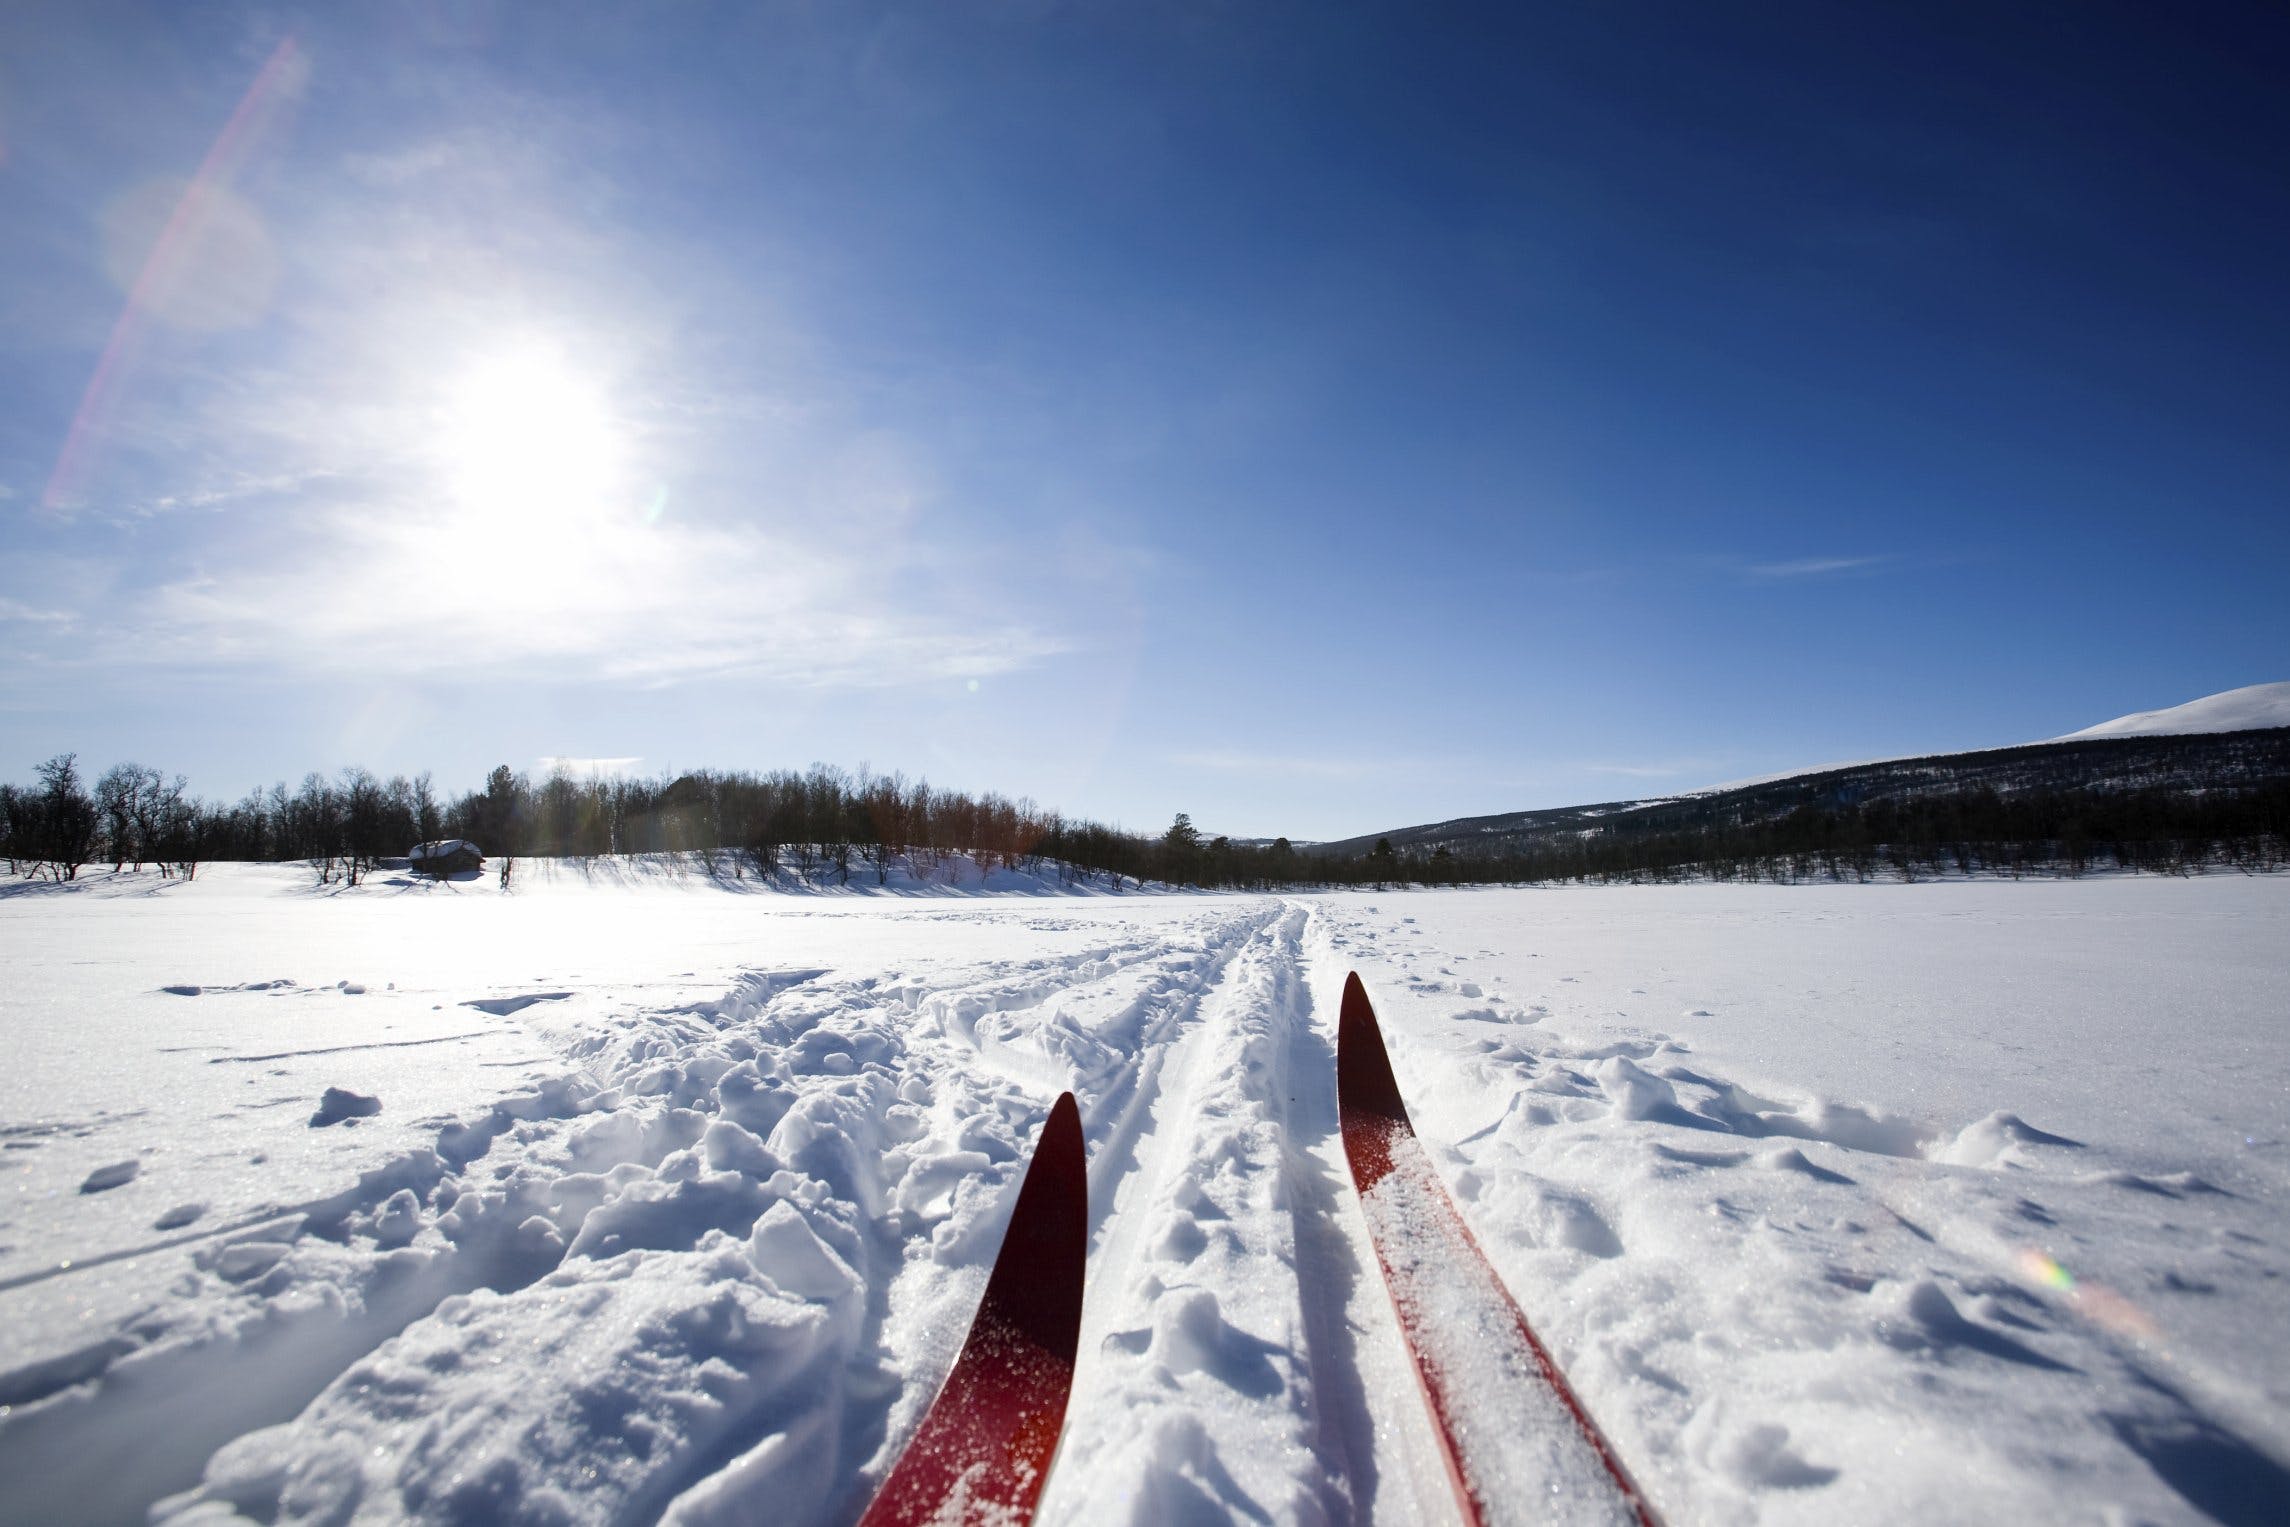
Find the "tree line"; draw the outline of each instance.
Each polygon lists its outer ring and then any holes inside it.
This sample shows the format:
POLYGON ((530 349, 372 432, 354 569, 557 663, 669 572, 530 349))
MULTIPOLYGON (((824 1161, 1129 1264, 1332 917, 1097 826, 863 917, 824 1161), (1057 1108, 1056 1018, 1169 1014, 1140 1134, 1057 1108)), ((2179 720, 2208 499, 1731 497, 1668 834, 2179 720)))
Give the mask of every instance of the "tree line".
POLYGON ((383 778, 357 766, 254 790, 232 805, 191 796, 185 778, 127 762, 88 784, 73 753, 39 764, 32 785, 0 784, 0 853, 13 873, 70 882, 89 864, 157 865, 165 875, 188 877, 215 860, 307 862, 321 883, 356 884, 418 843, 462 837, 497 859, 673 853, 698 855, 709 874, 847 884, 856 876, 883 885, 898 869, 922 881, 1008 867, 1119 887, 1151 881, 1205 885, 1289 883, 1301 862, 1285 842, 1253 854, 1220 837, 1205 841, 1183 814, 1159 837, 1064 817, 1026 800, 941 789, 923 781, 816 765, 804 772, 699 771, 651 779, 554 771, 538 779, 501 765, 479 787, 458 796, 440 795, 429 773, 383 778))
POLYGON ((2230 776, 2216 769, 2095 789, 2089 778, 2022 768, 2006 782, 1915 765, 1909 790, 1803 789, 1786 803, 1705 798, 1527 837, 1340 851, 1203 836, 1182 812, 1157 836, 1067 817, 1026 800, 940 789, 923 781, 817 765, 804 772, 697 771, 650 779, 553 771, 536 780, 503 764, 462 795, 440 795, 428 773, 383 779, 358 766, 265 787, 228 806, 193 797, 183 776, 124 762, 88 782, 72 753, 46 760, 28 785, 0 784, 0 855, 12 873, 70 881, 92 863, 186 877, 211 860, 305 861, 322 883, 355 884, 420 841, 465 837, 495 859, 665 853, 694 855, 710 875, 817 884, 886 883, 895 871, 926 881, 1007 867, 1115 889, 1147 883, 1238 888, 1696 879, 1859 880, 1978 874, 2077 874, 2111 868, 2178 874, 2209 865, 2271 870, 2290 867, 2290 769, 2251 766, 2246 743, 2230 776))

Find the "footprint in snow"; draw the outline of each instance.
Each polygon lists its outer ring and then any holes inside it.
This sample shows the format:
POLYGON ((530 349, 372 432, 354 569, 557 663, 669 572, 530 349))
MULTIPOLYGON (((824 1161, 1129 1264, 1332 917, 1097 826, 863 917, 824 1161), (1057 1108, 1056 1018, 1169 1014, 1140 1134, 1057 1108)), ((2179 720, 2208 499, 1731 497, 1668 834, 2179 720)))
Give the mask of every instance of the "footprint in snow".
POLYGON ((93 1194, 113 1189, 131 1182, 139 1173, 141 1163, 135 1159, 102 1166, 90 1173, 78 1189, 81 1194, 93 1194))
POLYGON ((1203 1372, 1245 1395, 1264 1398, 1278 1391, 1281 1381, 1269 1358, 1279 1348, 1238 1328, 1224 1318, 1215 1294, 1206 1288, 1190 1287, 1168 1291, 1157 1301, 1146 1355, 1172 1374, 1203 1372))
POLYGON ((1839 1470, 1810 1463, 1791 1447, 1789 1428, 1775 1423, 1759 1423, 1717 1439, 1703 1448, 1706 1464, 1746 1488, 1809 1489, 1828 1484, 1838 1478, 1839 1470))
POLYGON ((292 979, 280 978, 269 980, 207 986, 189 983, 170 984, 159 989, 162 993, 190 997, 213 993, 275 992, 294 987, 296 983, 292 979))
POLYGON ((208 1259, 208 1264, 217 1275, 226 1281, 236 1283, 248 1282, 268 1272, 292 1250, 291 1246, 285 1242, 250 1240, 235 1243, 225 1247, 208 1259))
POLYGON ((535 1004, 568 999, 574 995, 571 991, 548 991, 496 998, 466 1000, 459 1004, 496 1016, 507 1017, 535 1004))
POLYGON ((328 1087, 323 1094, 320 1105, 309 1121, 311 1128, 325 1128, 337 1123, 377 1115, 382 1106, 378 1097, 359 1094, 343 1088, 328 1087))

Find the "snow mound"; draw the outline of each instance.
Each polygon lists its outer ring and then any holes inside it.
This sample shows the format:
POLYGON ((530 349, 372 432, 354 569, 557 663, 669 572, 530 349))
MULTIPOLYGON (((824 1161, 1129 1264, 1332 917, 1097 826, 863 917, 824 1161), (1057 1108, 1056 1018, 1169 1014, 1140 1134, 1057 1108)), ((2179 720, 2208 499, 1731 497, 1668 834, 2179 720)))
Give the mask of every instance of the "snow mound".
POLYGON ((2127 715, 2067 734, 2056 741, 2142 735, 2216 733, 2290 726, 2290 680, 2233 689, 2171 707, 2127 715))

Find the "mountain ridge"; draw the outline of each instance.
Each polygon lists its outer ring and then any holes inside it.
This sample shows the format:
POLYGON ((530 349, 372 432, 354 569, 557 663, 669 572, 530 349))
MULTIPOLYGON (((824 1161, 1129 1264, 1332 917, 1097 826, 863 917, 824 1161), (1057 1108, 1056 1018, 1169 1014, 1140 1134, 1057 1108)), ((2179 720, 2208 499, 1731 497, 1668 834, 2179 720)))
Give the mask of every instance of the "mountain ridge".
POLYGON ((2231 690, 2161 710, 2134 713, 2061 737, 2001 747, 1828 765, 1666 795, 1452 818, 1319 843, 1304 851, 1331 858, 1356 857, 1386 839, 1399 851, 1484 857, 1621 832, 1668 831, 1688 822, 1738 824, 1776 818, 1803 808, 1930 796, 1938 791, 2025 791, 2036 787, 2115 795, 2135 790, 2241 789, 2290 778, 2290 681, 2231 690))

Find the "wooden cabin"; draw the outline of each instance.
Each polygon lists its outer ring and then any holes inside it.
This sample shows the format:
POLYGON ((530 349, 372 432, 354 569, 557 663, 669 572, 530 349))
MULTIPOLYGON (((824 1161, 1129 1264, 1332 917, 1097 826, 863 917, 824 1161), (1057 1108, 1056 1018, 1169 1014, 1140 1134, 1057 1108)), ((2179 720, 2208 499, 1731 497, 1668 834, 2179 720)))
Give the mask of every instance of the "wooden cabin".
POLYGON ((484 857, 478 846, 469 840, 456 838, 422 843, 410 849, 407 856, 409 867, 413 871, 441 878, 466 871, 482 870, 484 857))

